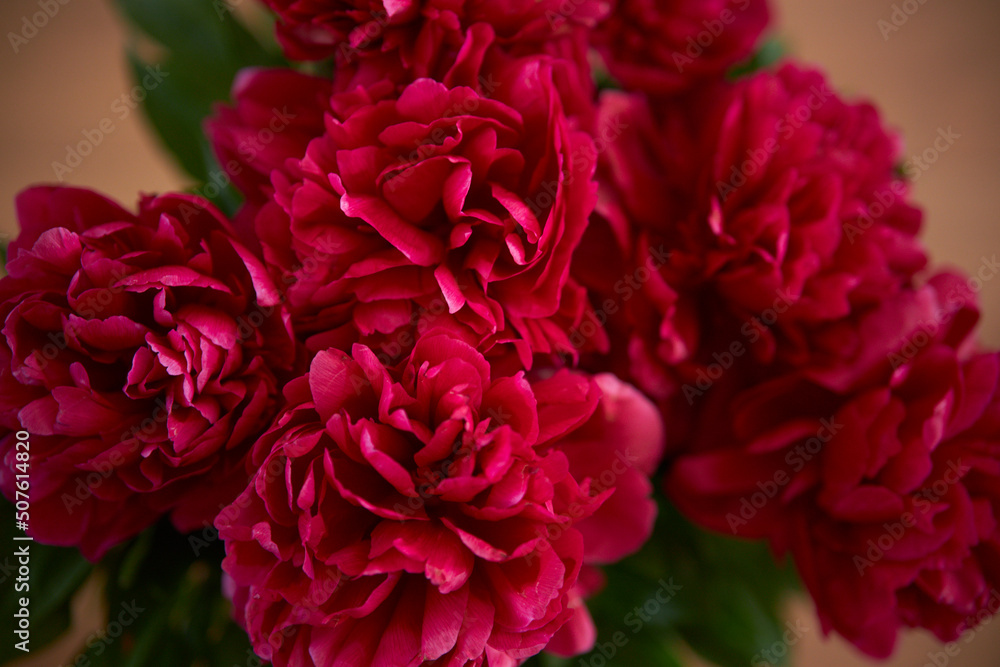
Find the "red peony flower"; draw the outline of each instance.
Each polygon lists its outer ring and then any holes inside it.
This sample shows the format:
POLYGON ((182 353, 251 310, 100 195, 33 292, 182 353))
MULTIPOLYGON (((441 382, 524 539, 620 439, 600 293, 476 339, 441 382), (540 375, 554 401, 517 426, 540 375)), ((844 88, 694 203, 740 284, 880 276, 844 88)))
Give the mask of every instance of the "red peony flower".
POLYGON ((721 78, 731 66, 750 57, 761 34, 770 21, 766 0, 619 0, 615 9, 591 34, 591 41, 600 53, 609 72, 628 90, 644 91, 653 94, 672 94, 681 92, 699 82, 721 78))
POLYGON ((506 65, 492 98, 465 86, 452 88, 424 78, 405 87, 398 96, 389 82, 332 96, 324 134, 311 142, 304 159, 272 174, 276 200, 262 209, 255 224, 268 262, 286 289, 298 332, 304 337, 321 334, 309 343, 312 349, 345 348, 362 337, 396 360, 413 345, 413 328, 452 326, 475 344, 514 343, 525 365, 533 354, 572 351, 566 332, 582 320, 587 304, 584 292, 568 278, 570 258, 581 237, 594 203, 594 147, 588 135, 578 130, 566 116, 552 80, 572 65, 541 59, 525 59, 506 65))
MULTIPOLYGON (((576 525, 585 538, 585 562, 599 564, 613 563, 638 550, 649 539, 657 513, 656 502, 651 498, 652 484, 649 478, 654 474, 662 456, 664 435, 661 417, 656 407, 636 389, 611 374, 599 374, 593 379, 603 394, 594 416, 582 426, 559 440, 553 447, 565 453, 570 463, 570 472, 576 480, 592 479, 592 489, 614 489, 614 494, 591 515, 576 525)), ((545 390, 546 384, 540 383, 535 386, 536 391, 545 390)))
POLYGON ((895 174, 899 145, 881 126, 876 112, 869 104, 846 104, 829 90, 821 74, 786 66, 775 73, 765 72, 731 86, 702 92, 684 111, 667 104, 648 109, 641 98, 617 93, 605 96, 599 118, 604 127, 615 118, 626 118, 624 132, 601 157, 607 185, 597 219, 583 245, 585 257, 608 245, 619 248, 622 261, 581 267, 576 273, 585 284, 609 289, 614 280, 632 279, 616 293, 625 295, 620 324, 610 327, 627 332, 632 377, 648 392, 659 397, 669 396, 674 373, 686 378, 737 343, 764 360, 804 358, 810 345, 807 330, 812 324, 837 320, 894 295, 925 265, 925 256, 916 238, 921 214, 907 203, 907 185, 895 174))
POLYGON ((581 28, 591 28, 608 13, 611 3, 605 0, 517 0, 501 3, 485 0, 405 0, 399 3, 380 0, 264 0, 278 15, 278 37, 290 59, 312 60, 335 56, 341 69, 360 59, 386 55, 386 60, 399 64, 412 73, 411 79, 430 76, 442 77, 455 60, 469 55, 467 51, 481 51, 492 41, 509 50, 522 53, 541 52, 553 41, 581 28))
POLYGON ((746 537, 767 538, 779 555, 789 552, 815 601, 826 631, 834 629, 873 657, 889 657, 901 626, 928 628, 943 641, 952 641, 991 612, 1000 577, 1000 356, 973 353, 968 333, 975 318, 967 285, 954 277, 941 276, 917 293, 903 293, 855 322, 852 336, 837 322, 828 339, 839 342, 845 372, 831 373, 832 347, 818 368, 758 369, 755 376, 731 371, 705 405, 689 451, 674 464, 668 480, 670 495, 687 514, 704 526, 746 537))
MULTIPOLYGON (((649 477, 654 474, 663 453, 664 431, 660 414, 656 407, 636 389, 611 374, 599 374, 594 379, 603 395, 593 416, 582 426, 555 443, 554 448, 565 453, 569 461, 571 474, 576 480, 590 479, 592 492, 613 489, 613 493, 592 515, 582 519, 576 526, 584 540, 584 564, 578 582, 569 593, 569 603, 577 612, 555 635, 546 648, 550 652, 567 657, 587 652, 593 647, 598 632, 583 601, 604 587, 604 574, 594 565, 613 563, 637 551, 651 537, 658 507, 652 497, 652 484, 649 477)), ((534 388, 538 394, 547 394, 547 383, 538 383, 534 388)))
POLYGON ((7 276, 0 280, 0 313, 4 322, 0 353, 0 423, 7 432, 1 443, 0 489, 11 499, 15 492, 16 438, 10 431, 22 429, 31 434, 31 534, 41 542, 78 546, 92 560, 170 511, 178 529, 190 530, 209 520, 245 486, 244 455, 277 410, 278 388, 275 373, 288 369, 295 355, 288 318, 263 264, 233 240, 230 224, 209 204, 186 194, 144 198, 135 216, 95 193, 80 189, 38 187, 23 192, 16 201, 23 234, 12 244, 7 276))
MULTIPOLYGON (((595 558, 612 558, 637 547, 648 530, 646 507, 626 525, 610 528, 592 513, 614 491, 573 473, 593 474, 599 463, 573 460, 594 455, 593 438, 608 434, 637 434, 635 448, 606 446, 594 458, 612 463, 618 450, 630 465, 619 473, 629 499, 645 504, 648 487, 633 476, 632 462, 646 471, 656 464, 657 432, 619 421, 652 412, 639 396, 607 379, 600 381, 618 392, 596 417, 577 437, 568 436, 594 414, 600 392, 594 380, 563 370, 533 380, 523 374, 496 376, 481 352, 447 335, 432 331, 418 341, 409 356, 395 368, 384 367, 371 349, 357 344, 350 355, 333 349, 316 354, 308 375, 290 383, 285 390, 288 408, 255 447, 254 460, 260 471, 245 492, 216 519, 228 552, 223 566, 241 589, 233 595, 257 653, 277 666, 353 664, 392 667, 403 665, 513 665, 545 648, 559 629, 586 610, 579 605, 578 573, 590 549, 577 526, 591 520, 595 558), (622 535, 625 544, 606 544, 622 535)), ((564 637, 563 649, 584 650, 590 647, 564 637)))
POLYGON ((217 105, 215 113, 206 123, 206 133, 211 141, 220 165, 251 203, 258 205, 274 195, 270 177, 272 171, 282 168, 287 159, 302 159, 310 141, 324 132, 324 115, 328 110, 332 86, 329 80, 300 73, 290 69, 247 68, 239 72, 232 86, 233 106, 217 105))

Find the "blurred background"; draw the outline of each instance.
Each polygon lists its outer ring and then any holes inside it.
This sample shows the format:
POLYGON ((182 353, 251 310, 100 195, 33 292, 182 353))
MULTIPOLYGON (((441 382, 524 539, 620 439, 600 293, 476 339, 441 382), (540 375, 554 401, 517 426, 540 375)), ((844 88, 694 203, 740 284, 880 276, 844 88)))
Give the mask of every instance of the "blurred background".
MULTIPOLYGON (((1000 251, 1000 43, 1000 5, 994 0, 771 0, 777 16, 777 35, 791 55, 824 68, 842 95, 874 99, 887 123, 903 133, 906 157, 928 155, 941 131, 959 135, 952 145, 927 164, 915 186, 915 199, 927 212, 925 239, 937 261, 973 272, 1000 251)), ((120 101, 130 88, 123 51, 126 32, 107 1, 97 0, 59 0, 59 11, 25 43, 11 44, 9 33, 21 31, 23 19, 38 11, 38 0, 2 0, 0 22, 5 44, 0 47, 0 76, 7 101, 0 129, 0 234, 15 235, 14 194, 29 184, 58 181, 95 188, 132 207, 139 192, 159 192, 183 187, 188 183, 157 145, 139 110, 131 110, 120 101), (105 122, 102 141, 68 173, 58 174, 53 163, 66 163, 68 149, 96 130, 104 119, 111 119, 112 131, 105 122)), ((902 667, 994 667, 1000 663, 1000 622, 997 618, 954 656, 947 656, 929 635, 909 633, 890 665, 902 667)), ((793 667, 859 667, 874 665, 837 638, 824 639, 807 600, 791 603, 788 618, 805 624, 805 637, 792 650, 793 667)), ((77 603, 74 633, 47 652, 33 654, 22 666, 55 667, 70 659, 83 638, 104 622, 86 588, 77 603)), ((984 283, 982 337, 989 346, 1000 346, 1000 279, 984 283)))

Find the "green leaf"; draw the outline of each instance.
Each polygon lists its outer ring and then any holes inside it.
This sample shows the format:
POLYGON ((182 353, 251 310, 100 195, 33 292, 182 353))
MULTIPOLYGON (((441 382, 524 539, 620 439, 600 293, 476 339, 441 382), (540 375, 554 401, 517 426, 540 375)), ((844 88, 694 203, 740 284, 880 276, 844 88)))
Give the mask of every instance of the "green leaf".
POLYGON ((199 195, 211 201, 223 211, 231 215, 238 209, 242 199, 242 195, 236 188, 229 177, 220 166, 207 139, 202 144, 202 157, 208 176, 207 182, 203 183, 199 188, 194 189, 194 193, 199 195))
MULTIPOLYGON (((50 546, 31 541, 14 541, 14 536, 24 536, 23 532, 14 530, 13 507, 3 504, 11 510, 8 520, 0 522, 0 544, 4 545, 0 563, 0 615, 9 620, 20 607, 19 598, 29 598, 30 637, 29 646, 32 652, 40 650, 63 634, 68 629, 71 619, 71 602, 73 597, 93 571, 93 566, 82 557, 77 550, 50 546), (25 581, 20 574, 20 557, 15 552, 26 546, 28 550, 28 577, 25 581)), ((5 663, 25 654, 13 647, 13 641, 0 642, 0 663, 5 663)))
POLYGON ((677 570, 676 579, 692 589, 693 595, 678 595, 678 602, 685 610, 675 629, 688 644, 704 657, 720 665, 749 664, 757 653, 780 640, 784 628, 781 607, 789 592, 796 588, 796 579, 792 569, 778 565, 765 544, 719 536, 701 530, 688 523, 671 505, 661 507, 661 524, 657 529, 659 535, 669 534, 673 537, 668 559, 677 570))
MULTIPOLYGON (((220 173, 203 132, 203 122, 210 115, 213 104, 229 100, 231 85, 238 71, 248 66, 283 66, 288 65, 279 54, 265 47, 217 0, 115 0, 121 11, 134 27, 134 43, 127 53, 133 79, 140 87, 135 97, 145 97, 141 105, 162 143, 186 172, 197 179, 196 191, 215 174, 220 173), (142 36, 157 43, 164 54, 157 58, 146 58, 140 55, 139 43, 142 36)), ((234 208, 233 190, 215 199, 228 213, 234 208)))
POLYGON ((33 612, 42 618, 57 611, 69 601, 93 570, 93 566, 75 550, 32 543, 32 566, 45 574, 45 581, 38 581, 38 586, 33 588, 34 593, 32 597, 33 612))
POLYGON ((748 76, 761 70, 769 68, 777 62, 786 54, 787 50, 780 40, 773 38, 765 41, 750 58, 732 67, 727 74, 728 78, 732 80, 748 76))
POLYGON ((196 665, 208 667, 230 667, 248 660, 252 654, 246 634, 232 622, 230 606, 221 593, 221 574, 222 544, 216 541, 195 557, 184 536, 177 534, 167 522, 162 522, 132 542, 108 555, 98 566, 107 577, 106 602, 109 613, 106 626, 83 649, 83 653, 94 667, 173 667, 177 665, 196 665))
POLYGON ((676 649, 684 641, 703 657, 720 665, 749 665, 754 655, 780 641, 784 626, 779 609, 788 592, 796 587, 794 574, 776 564, 764 544, 731 539, 702 531, 683 518, 667 500, 660 498, 660 513, 652 539, 637 553, 621 562, 602 568, 608 581, 601 591, 586 602, 598 630, 597 643, 593 652, 567 661, 543 654, 530 663, 538 667, 576 667, 623 666, 680 667, 676 649))
POLYGON ((593 68, 593 76, 596 86, 598 92, 609 90, 621 90, 622 86, 600 62, 593 68))
POLYGON ((135 27, 172 53, 182 54, 196 62, 201 62, 206 75, 251 64, 279 64, 283 61, 264 47, 236 18, 221 1, 197 0, 114 0, 120 11, 135 27))
POLYGON ((664 639, 648 633, 622 639, 616 644, 612 638, 598 638, 595 650, 585 655, 568 658, 563 658, 544 652, 528 660, 523 667, 614 667, 618 666, 637 667, 683 667, 676 651, 676 642, 670 639, 664 639))
POLYGON ((134 586, 140 569, 151 548, 155 532, 147 530, 132 542, 122 558, 117 570, 117 586, 124 589, 134 586))
MULTIPOLYGON (((164 145, 176 159, 184 170, 201 182, 208 178, 202 158, 202 144, 205 140, 202 135, 200 123, 209 112, 214 95, 211 91, 202 90, 202 82, 195 73, 187 69, 173 58, 169 58, 160 65, 167 76, 158 87, 149 91, 143 107, 148 119, 164 145)), ((140 59, 133 51, 127 55, 134 80, 140 80, 151 65, 140 59)))

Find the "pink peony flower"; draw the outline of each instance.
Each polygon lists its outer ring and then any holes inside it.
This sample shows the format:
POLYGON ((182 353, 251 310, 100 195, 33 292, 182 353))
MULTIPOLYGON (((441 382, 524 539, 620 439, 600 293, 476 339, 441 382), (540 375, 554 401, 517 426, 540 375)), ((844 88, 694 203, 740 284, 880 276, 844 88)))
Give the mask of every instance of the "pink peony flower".
POLYGON ((557 0, 517 0, 501 3, 484 0, 406 0, 402 2, 388 2, 384 0, 264 0, 278 15, 278 37, 290 59, 313 60, 335 55, 342 68, 358 60, 383 55, 412 72, 412 78, 441 75, 468 50, 477 51, 494 41, 505 49, 522 52, 542 52, 550 42, 582 28, 591 28, 608 13, 611 3, 605 0, 578 0, 568 3, 557 0))
POLYGON ((523 364, 530 364, 531 354, 571 351, 566 331, 582 320, 587 304, 584 291, 569 278, 569 260, 582 235, 594 203, 594 151, 591 139, 567 118, 552 80, 572 65, 543 59, 523 59, 506 64, 496 78, 503 83, 489 97, 468 87, 453 87, 422 78, 397 94, 389 81, 332 96, 324 134, 311 142, 304 159, 272 173, 276 200, 261 209, 255 225, 270 267, 284 285, 298 331, 314 350, 333 346, 343 349, 362 338, 396 360, 412 346, 415 328, 450 326, 477 345, 514 344, 523 364))
POLYGON ((889 657, 901 626, 927 628, 943 641, 952 641, 994 611, 1000 578, 1000 438, 1000 356, 975 353, 968 335, 975 317, 967 285, 953 276, 940 276, 918 292, 904 292, 854 322, 851 336, 840 322, 832 326, 829 342, 838 342, 821 353, 818 367, 757 369, 751 375, 732 371, 705 404, 689 450, 673 465, 668 482, 670 495, 683 511, 703 526, 741 536, 768 539, 777 554, 790 553, 817 606, 825 630, 835 630, 873 657, 889 657), (842 372, 832 372, 835 348, 841 353, 842 372))
POLYGON ((769 12, 766 0, 619 0, 615 9, 591 34, 591 41, 601 55, 607 68, 626 90, 644 91, 653 94, 672 94, 681 92, 699 82, 721 78, 731 66, 750 57, 761 34, 769 23, 769 12))
POLYGON ((261 262, 234 241, 227 221, 204 201, 183 194, 143 198, 137 215, 94 193, 80 189, 39 187, 24 191, 16 200, 22 233, 12 245, 7 277, 0 280, 0 313, 4 322, 0 353, 0 423, 7 432, 0 445, 0 488, 11 499, 15 490, 16 440, 10 430, 28 430, 31 444, 31 534, 41 542, 77 546, 92 560, 169 512, 180 530, 199 528, 246 485, 244 459, 250 445, 278 409, 277 373, 290 368, 294 355, 289 321, 280 304, 280 295, 261 262))
POLYGON ((223 566, 239 586, 250 587, 243 616, 257 653, 275 664, 458 665, 511 665, 541 650, 574 613, 566 604, 584 558, 583 538, 572 524, 593 512, 611 491, 596 496, 570 474, 567 456, 551 444, 591 417, 600 391, 589 379, 563 370, 534 387, 523 374, 495 378, 482 355, 466 344, 441 334, 430 334, 418 341, 408 359, 395 370, 384 367, 368 347, 355 346, 351 355, 333 350, 317 353, 308 375, 287 385, 288 409, 255 447, 254 460, 261 470, 250 486, 217 520, 228 554, 223 566))

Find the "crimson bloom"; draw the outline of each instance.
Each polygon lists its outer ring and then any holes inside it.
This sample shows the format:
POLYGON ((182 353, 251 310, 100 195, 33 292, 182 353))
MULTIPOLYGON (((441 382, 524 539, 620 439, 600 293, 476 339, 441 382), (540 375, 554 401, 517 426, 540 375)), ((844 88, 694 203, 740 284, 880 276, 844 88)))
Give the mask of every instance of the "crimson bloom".
MULTIPOLYGON (((589 478, 575 478, 574 454, 587 455, 587 433, 570 442, 566 437, 593 418, 601 391, 593 379, 564 370, 535 377, 494 375, 487 360, 471 346, 443 333, 431 332, 419 340, 406 360, 393 368, 382 365, 371 349, 357 344, 350 355, 333 349, 316 354, 308 375, 287 385, 288 408, 255 447, 256 479, 216 521, 228 552, 223 566, 236 583, 237 616, 246 626, 257 653, 277 665, 514 665, 545 648, 573 617, 584 616, 553 648, 569 654, 588 649, 594 637, 577 631, 589 618, 579 600, 578 575, 589 550, 579 529, 615 488, 596 489, 589 478)), ((643 514, 637 531, 621 526, 599 536, 600 526, 592 528, 596 553, 609 558, 622 555, 622 545, 602 546, 620 534, 628 537, 624 549, 636 549, 650 529, 643 514)), ((623 389, 605 410, 622 418, 654 409, 623 389)), ((627 453, 646 470, 659 454, 656 427, 627 453)), ((632 459, 620 476, 634 486, 632 459)), ((629 426, 612 424, 608 432, 628 432, 629 426)), ((614 446, 600 458, 614 460, 614 446)), ((603 427, 588 423, 591 436, 603 427)))
POLYGON ((939 276, 918 292, 905 292, 855 321, 853 337, 835 331, 847 370, 834 373, 828 349, 821 367, 763 371, 751 380, 733 371, 706 406, 689 450, 674 464, 668 481, 672 499, 690 516, 704 526, 746 537, 767 538, 778 554, 790 553, 817 606, 825 630, 835 630, 873 657, 889 657, 901 626, 928 628, 943 641, 952 641, 997 610, 994 597, 1000 578, 1000 356, 975 352, 968 334, 975 319, 967 285, 953 276, 939 276), (731 418, 716 418, 722 404, 731 418))
POLYGON ((840 99, 819 73, 788 65, 733 84, 704 91, 685 106, 647 102, 637 95, 606 94, 598 116, 602 126, 622 118, 626 129, 602 156, 602 200, 580 257, 593 257, 601 248, 618 247, 620 261, 584 262, 576 276, 603 295, 622 277, 638 277, 612 296, 624 304, 613 326, 628 338, 616 346, 629 352, 628 373, 644 390, 660 398, 676 394, 676 379, 685 381, 736 342, 762 359, 802 359, 808 355, 810 326, 849 317, 854 312, 882 302, 910 284, 927 259, 917 238, 922 214, 908 203, 908 187, 895 170, 900 154, 898 141, 882 127, 876 110, 868 104, 850 104, 840 99))
POLYGON ((257 215, 256 227, 267 261, 286 290, 297 329, 314 350, 332 346, 344 349, 363 337, 380 337, 391 358, 413 346, 413 326, 449 326, 487 349, 498 343, 513 343, 523 364, 529 364, 532 354, 571 351, 566 330, 582 320, 587 304, 584 292, 569 277, 569 262, 586 226, 596 196, 593 175, 595 153, 591 139, 566 117, 553 79, 572 65, 542 57, 509 61, 498 74, 499 84, 490 97, 475 89, 420 79, 399 91, 387 81, 332 96, 324 134, 311 142, 304 157, 271 174, 276 195, 257 215))
POLYGON ((614 494, 591 515, 578 524, 586 545, 586 563, 611 564, 638 550, 650 536, 657 513, 650 478, 655 472, 663 453, 664 432, 661 417, 655 405, 635 388, 609 373, 595 375, 594 380, 601 391, 601 400, 593 416, 579 428, 560 439, 554 446, 565 453, 570 463, 570 472, 577 480, 592 479, 594 488, 614 490, 614 494))
POLYGON ((770 21, 767 0, 619 0, 615 9, 591 34, 590 39, 600 53, 609 72, 627 89, 658 95, 682 92, 700 82, 720 80, 731 66, 750 57, 761 34, 770 21))
POLYGON ((7 277, 0 280, 0 315, 4 321, 0 353, 0 419, 8 434, 3 438, 0 486, 8 497, 14 498, 16 454, 14 429, 31 433, 31 534, 41 542, 78 546, 92 560, 169 512, 181 531, 201 527, 246 484, 245 454, 278 407, 277 374, 289 369, 295 354, 289 320, 263 264, 233 239, 229 223, 208 203, 185 194, 143 198, 135 215, 93 192, 72 188, 37 187, 21 193, 17 203, 22 233, 12 245, 7 277))
POLYGON ((443 75, 463 51, 481 51, 494 40, 505 49, 522 53, 543 51, 549 42, 583 28, 591 28, 608 13, 611 3, 605 0, 577 0, 571 4, 556 0, 516 0, 500 3, 489 0, 408 0, 389 2, 385 0, 264 0, 278 15, 277 33, 288 57, 298 60, 314 60, 336 55, 339 66, 344 67, 357 60, 385 55, 411 72, 413 78, 443 75))
POLYGON ((650 477, 655 473, 664 449, 664 430, 660 413, 654 404, 634 387, 623 382, 609 372, 595 376, 594 380, 602 392, 601 400, 593 416, 583 425, 552 445, 567 455, 572 476, 577 480, 592 479, 591 488, 595 493, 613 488, 613 492, 593 514, 582 519, 576 526, 584 540, 584 563, 578 582, 569 593, 569 603, 578 610, 545 647, 550 652, 566 656, 581 654, 591 649, 596 639, 597 630, 589 614, 585 612, 585 599, 604 587, 604 575, 596 565, 613 563, 637 551, 651 536, 657 513, 650 477))
POLYGON ((270 177, 272 171, 282 168, 286 160, 303 158, 309 141, 323 133, 325 114, 328 110, 332 86, 330 80, 282 68, 247 68, 238 73, 232 87, 233 106, 219 105, 204 127, 220 164, 250 203, 258 205, 268 200, 273 194, 270 177))

